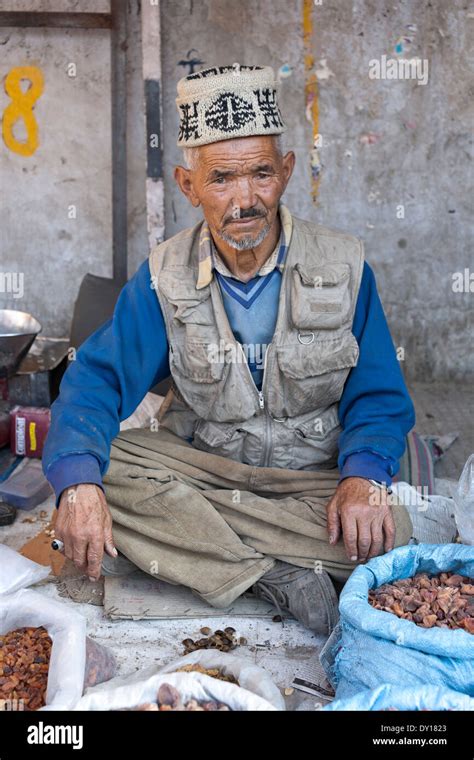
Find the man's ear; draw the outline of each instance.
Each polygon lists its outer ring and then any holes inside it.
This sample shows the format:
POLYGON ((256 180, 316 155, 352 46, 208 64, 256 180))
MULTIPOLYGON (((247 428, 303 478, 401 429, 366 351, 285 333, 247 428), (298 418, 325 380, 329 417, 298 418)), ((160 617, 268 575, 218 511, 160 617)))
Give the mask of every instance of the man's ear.
POLYGON ((200 200, 195 192, 192 177, 193 171, 181 166, 176 166, 174 172, 174 178, 180 189, 194 207, 198 207, 200 204, 200 200))
POLYGON ((289 151, 283 158, 283 173, 285 185, 285 189, 292 175, 296 161, 296 157, 294 151, 289 151))

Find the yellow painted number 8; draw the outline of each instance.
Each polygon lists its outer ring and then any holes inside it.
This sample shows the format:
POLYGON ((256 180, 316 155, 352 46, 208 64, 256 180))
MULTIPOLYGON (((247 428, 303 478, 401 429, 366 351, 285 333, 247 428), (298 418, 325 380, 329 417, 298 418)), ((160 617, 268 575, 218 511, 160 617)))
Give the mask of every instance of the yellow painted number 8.
POLYGON ((12 151, 23 156, 32 156, 38 147, 38 126, 33 111, 34 104, 43 92, 44 83, 43 74, 38 68, 31 66, 13 68, 8 74, 5 80, 5 90, 12 102, 4 110, 2 128, 5 145, 12 151), (26 130, 26 142, 18 141, 13 133, 13 127, 21 118, 24 122, 26 130), (21 85, 22 80, 30 80, 30 85, 26 92, 22 92, 21 85))

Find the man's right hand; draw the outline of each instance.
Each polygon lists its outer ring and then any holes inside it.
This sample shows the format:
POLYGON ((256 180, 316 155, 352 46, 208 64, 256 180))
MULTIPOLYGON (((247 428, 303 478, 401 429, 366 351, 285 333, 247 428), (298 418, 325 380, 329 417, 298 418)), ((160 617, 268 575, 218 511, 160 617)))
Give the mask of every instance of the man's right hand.
POLYGON ((55 537, 63 541, 65 555, 81 570, 86 573, 91 581, 97 581, 101 574, 101 567, 104 550, 112 557, 117 556, 112 533, 112 518, 102 489, 98 485, 85 483, 70 487, 64 490, 61 495, 55 527, 55 537))

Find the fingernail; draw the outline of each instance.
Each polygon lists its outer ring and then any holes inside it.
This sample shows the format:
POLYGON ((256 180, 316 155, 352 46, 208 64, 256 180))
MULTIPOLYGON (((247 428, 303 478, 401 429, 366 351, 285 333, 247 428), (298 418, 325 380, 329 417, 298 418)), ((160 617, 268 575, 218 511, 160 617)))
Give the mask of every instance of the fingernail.
POLYGON ((89 579, 91 582, 95 582, 97 580, 94 577, 90 576, 89 575, 89 579))
POLYGON ((351 556, 351 561, 356 562, 358 558, 357 556, 351 556))
POLYGON ((113 548, 113 553, 114 557, 117 557, 118 556, 118 552, 116 548, 114 546, 113 548))

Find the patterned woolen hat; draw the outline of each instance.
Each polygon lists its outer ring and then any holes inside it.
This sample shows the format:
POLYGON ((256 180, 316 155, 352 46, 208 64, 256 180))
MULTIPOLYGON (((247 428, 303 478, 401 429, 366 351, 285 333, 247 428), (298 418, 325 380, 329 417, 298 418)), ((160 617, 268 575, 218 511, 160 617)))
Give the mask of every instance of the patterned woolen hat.
POLYGON ((179 133, 177 145, 181 147, 192 147, 238 137, 279 134, 286 130, 277 102, 277 86, 272 68, 267 66, 246 66, 236 63, 232 65, 207 68, 180 79, 177 86, 178 94, 176 102, 180 120, 179 133))

